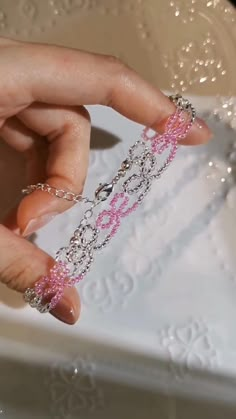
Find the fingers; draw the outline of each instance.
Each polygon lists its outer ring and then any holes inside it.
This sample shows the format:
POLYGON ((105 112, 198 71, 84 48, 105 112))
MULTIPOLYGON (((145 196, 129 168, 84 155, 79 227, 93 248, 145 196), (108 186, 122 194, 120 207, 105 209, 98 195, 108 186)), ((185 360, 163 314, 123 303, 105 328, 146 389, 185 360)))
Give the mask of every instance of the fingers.
POLYGON ((30 184, 36 182, 40 179, 45 178, 45 165, 48 153, 48 146, 46 140, 44 139, 38 134, 24 125, 17 117, 11 117, 6 120, 0 130, 0 134, 1 138, 5 140, 9 145, 25 155, 26 169, 26 176, 30 184))
MULTIPOLYGON (((19 117, 29 128, 35 131, 42 136, 47 136, 49 143, 49 155, 46 168, 46 183, 59 189, 64 189, 78 193, 82 193, 87 171, 89 154, 90 134, 90 122, 88 113, 83 107, 77 108, 66 109, 62 107, 50 106, 42 106, 36 104, 20 114, 19 117)), ((64 200, 52 196, 44 192, 37 191, 23 199, 19 206, 17 220, 20 228, 24 236, 31 234, 51 220, 55 216, 60 213, 69 208, 72 204, 64 200)))
MULTIPOLYGON (((62 105, 73 105, 99 104, 110 106, 125 116, 144 125, 151 126, 157 129, 162 126, 162 122, 174 111, 175 107, 163 93, 149 84, 136 73, 118 60, 112 57, 108 57, 60 47, 44 45, 28 44, 23 44, 10 46, 12 56, 6 55, 5 50, 2 51, 1 59, 3 64, 1 65, 0 76, 4 74, 4 92, 8 85, 15 87, 19 91, 15 98, 15 109, 24 109, 27 104, 37 101, 62 105), (14 67, 14 74, 11 73, 14 67), (9 76, 5 76, 10 72, 9 76)), ((201 122, 202 128, 195 124, 188 136, 187 142, 202 143, 208 140, 210 136, 210 130, 201 122)), ((7 106, 11 97, 7 96, 2 98, 7 106)))
MULTIPOLYGON (((26 288, 31 287, 42 275, 46 275, 53 263, 52 258, 44 252, 25 240, 19 236, 17 236, 2 225, 0 225, 0 281, 8 286, 8 287, 17 291, 24 292, 26 288)), ((52 312, 52 314, 59 319, 69 324, 75 323, 79 316, 80 310, 80 302, 76 289, 68 289, 61 300, 52 312)))
POLYGON ((32 131, 28 129, 25 125, 21 123, 17 117, 13 117, 6 120, 3 126, 1 127, 0 132, 1 137, 12 147, 16 149, 17 151, 22 152, 26 152, 30 150, 35 146, 35 142, 39 140, 39 135, 32 131))
MULTIPOLYGON (((39 104, 35 104, 23 112, 18 115, 18 126, 9 119, 10 122, 5 124, 2 130, 2 135, 8 142, 13 144, 16 136, 18 138, 18 142, 25 151, 28 144, 31 151, 28 165, 32 168, 30 170, 34 180, 28 183, 33 183, 43 181, 59 189, 63 189, 70 190, 76 193, 82 192, 87 170, 89 154, 90 132, 90 122, 88 112, 83 108, 68 108, 56 106, 44 106, 39 104), (42 138, 47 136, 49 144, 48 151, 48 157, 45 172, 43 175, 44 161, 35 158, 33 151, 38 143, 37 139, 34 138, 34 147, 32 147, 32 138, 37 135, 42 138), (37 172, 38 176, 36 181, 37 172)), ((35 191, 34 193, 23 198, 19 206, 17 214, 17 224, 24 236, 30 235, 48 222, 58 214, 69 208, 72 204, 67 201, 53 197, 45 192, 35 191)))

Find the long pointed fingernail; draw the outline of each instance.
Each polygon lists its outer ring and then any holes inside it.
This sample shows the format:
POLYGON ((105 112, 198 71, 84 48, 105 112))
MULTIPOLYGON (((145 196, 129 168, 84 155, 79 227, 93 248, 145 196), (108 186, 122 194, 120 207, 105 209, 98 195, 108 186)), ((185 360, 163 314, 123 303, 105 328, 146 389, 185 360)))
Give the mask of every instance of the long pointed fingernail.
POLYGON ((56 318, 61 321, 67 324, 73 325, 78 320, 78 316, 75 309, 67 299, 63 297, 59 303, 56 306, 50 313, 56 318))
POLYGON ((213 134, 209 127, 203 119, 196 117, 195 122, 194 120, 194 124, 198 127, 196 128, 207 130, 205 131, 209 131, 208 132, 211 137, 213 134))
POLYGON ((31 219, 28 223, 23 231, 21 231, 21 235, 24 237, 28 236, 35 232, 36 231, 41 228, 52 220, 55 216, 59 214, 58 212, 50 212, 39 217, 31 219))

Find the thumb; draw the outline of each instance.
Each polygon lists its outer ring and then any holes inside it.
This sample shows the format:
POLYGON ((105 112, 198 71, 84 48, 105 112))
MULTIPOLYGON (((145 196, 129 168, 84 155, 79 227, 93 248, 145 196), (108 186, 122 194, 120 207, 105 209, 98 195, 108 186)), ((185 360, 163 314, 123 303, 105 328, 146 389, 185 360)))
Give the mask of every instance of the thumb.
MULTIPOLYGON (((53 260, 49 255, 21 237, 15 234, 2 225, 0 225, 0 282, 4 283, 10 288, 23 293, 27 288, 32 287, 34 284, 41 276, 46 275, 53 264, 53 260)), ((51 312, 52 315, 62 321, 69 324, 74 324, 79 317, 80 309, 80 304, 79 297, 75 288, 66 289, 62 298, 55 308, 51 312)))

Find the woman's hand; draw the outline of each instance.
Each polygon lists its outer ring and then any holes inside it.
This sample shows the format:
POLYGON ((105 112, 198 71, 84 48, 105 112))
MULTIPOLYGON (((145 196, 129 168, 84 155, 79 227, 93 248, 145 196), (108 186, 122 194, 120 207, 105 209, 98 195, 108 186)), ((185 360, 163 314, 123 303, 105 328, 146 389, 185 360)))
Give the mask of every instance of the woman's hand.
MULTIPOLYGON (((90 137, 90 117, 83 105, 100 104, 111 107, 123 115, 142 124, 161 130, 164 121, 175 109, 173 104, 158 90, 145 81, 132 70, 113 57, 91 54, 85 52, 53 46, 22 43, 1 38, 0 43, 0 135, 10 146, 26 156, 27 162, 28 183, 46 182, 58 188, 64 188, 78 193, 82 192, 87 172, 90 137)), ((10 212, 4 223, 0 225, 0 280, 11 288, 22 292, 33 285, 40 276, 46 274, 52 263, 51 257, 23 238, 32 233, 49 221, 56 215, 69 208, 70 204, 40 191, 36 191, 23 198, 17 209, 10 212)), ((80 309, 79 298, 76 289, 67 289, 63 297, 51 314, 67 323, 73 323, 78 319, 80 309)), ((206 142, 211 134, 204 122, 197 120, 183 144, 197 144, 206 142)))

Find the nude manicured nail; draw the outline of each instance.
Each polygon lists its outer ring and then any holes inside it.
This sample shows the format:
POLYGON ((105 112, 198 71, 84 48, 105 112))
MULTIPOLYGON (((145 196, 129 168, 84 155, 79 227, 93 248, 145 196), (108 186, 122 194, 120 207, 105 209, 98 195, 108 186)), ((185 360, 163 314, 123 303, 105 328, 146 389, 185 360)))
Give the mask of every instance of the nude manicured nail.
POLYGON ((212 136, 213 134, 209 127, 203 119, 197 117, 194 122, 194 125, 201 130, 202 129, 203 129, 209 132, 209 136, 212 136))
POLYGON ((23 237, 29 236, 37 230, 41 228, 48 223, 57 215, 58 215, 58 212, 50 212, 39 217, 31 219, 25 228, 21 233, 23 237))
POLYGON ((77 320, 78 316, 74 307, 72 306, 70 301, 69 301, 64 297, 63 297, 53 310, 50 312, 54 317, 63 322, 67 324, 73 325, 77 320))

